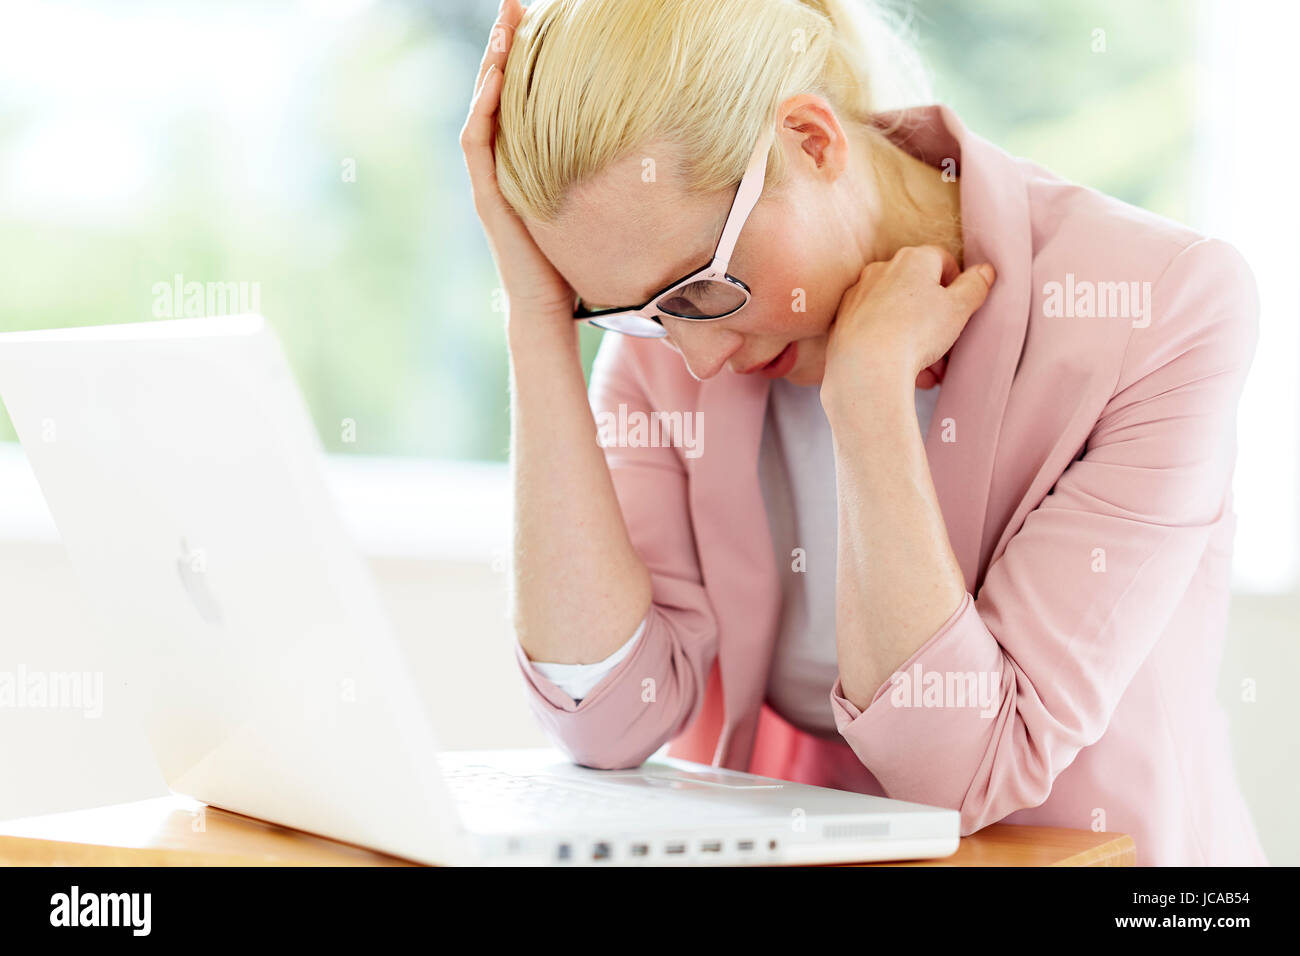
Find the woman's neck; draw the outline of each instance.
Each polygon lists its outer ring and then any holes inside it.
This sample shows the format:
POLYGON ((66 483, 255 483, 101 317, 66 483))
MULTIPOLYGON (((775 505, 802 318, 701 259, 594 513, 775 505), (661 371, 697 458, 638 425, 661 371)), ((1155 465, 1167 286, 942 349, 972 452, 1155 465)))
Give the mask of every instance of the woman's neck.
POLYGON ((878 179, 883 211, 879 253, 882 259, 888 259, 902 247, 929 244, 940 246, 950 251, 960 266, 962 262, 962 239, 960 197, 960 185, 957 178, 914 157, 883 137, 879 137, 877 158, 884 167, 878 179))

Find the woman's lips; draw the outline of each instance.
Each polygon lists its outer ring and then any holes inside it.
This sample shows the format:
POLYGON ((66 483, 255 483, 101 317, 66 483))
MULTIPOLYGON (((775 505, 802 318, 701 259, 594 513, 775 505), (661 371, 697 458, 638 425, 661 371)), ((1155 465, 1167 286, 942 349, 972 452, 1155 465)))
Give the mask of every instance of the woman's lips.
POLYGON ((756 373, 768 378, 775 379, 784 377, 791 371, 797 361, 798 347, 797 342, 791 342, 771 361, 766 365, 756 370, 756 373))

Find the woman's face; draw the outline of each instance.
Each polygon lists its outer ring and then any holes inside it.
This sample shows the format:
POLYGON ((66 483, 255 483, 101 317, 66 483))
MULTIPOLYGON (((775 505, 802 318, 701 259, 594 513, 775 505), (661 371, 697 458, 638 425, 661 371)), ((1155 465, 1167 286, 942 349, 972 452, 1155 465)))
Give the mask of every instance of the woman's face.
MULTIPOLYGON (((741 231, 728 271, 749 286, 753 297, 741 312, 725 319, 703 322, 662 317, 668 336, 660 341, 681 354, 691 374, 701 381, 723 372, 765 374, 805 386, 821 383, 827 334, 845 290, 856 283, 865 264, 880 257, 873 239, 879 204, 873 178, 850 164, 852 152, 832 116, 833 131, 816 123, 790 126, 795 117, 788 117, 776 140, 786 152, 789 175, 780 191, 766 190, 741 231)), ((735 193, 734 187, 706 197, 688 198, 676 179, 672 149, 650 149, 612 165, 569 197, 563 218, 556 224, 525 223, 541 249, 590 308, 639 305, 656 291, 711 261, 735 193), (655 181, 642 181, 650 159, 654 159, 655 181)))

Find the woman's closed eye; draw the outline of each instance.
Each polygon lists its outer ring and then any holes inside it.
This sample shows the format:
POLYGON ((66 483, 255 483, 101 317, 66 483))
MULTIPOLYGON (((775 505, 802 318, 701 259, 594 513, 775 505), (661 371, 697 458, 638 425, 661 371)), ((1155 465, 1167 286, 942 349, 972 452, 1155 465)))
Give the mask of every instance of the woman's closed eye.
POLYGON ((698 280, 678 290, 670 297, 659 303, 660 308, 672 314, 688 317, 721 317, 736 311, 745 301, 744 294, 738 289, 718 280, 698 280))

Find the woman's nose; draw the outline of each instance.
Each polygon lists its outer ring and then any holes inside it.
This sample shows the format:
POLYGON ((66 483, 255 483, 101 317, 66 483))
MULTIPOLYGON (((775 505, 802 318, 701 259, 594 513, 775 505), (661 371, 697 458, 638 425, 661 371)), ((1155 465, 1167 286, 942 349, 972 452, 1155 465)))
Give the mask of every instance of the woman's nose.
POLYGON ((662 320, 668 332, 667 343, 682 355, 691 374, 698 380, 709 379, 716 375, 743 344, 743 336, 738 332, 724 328, 714 322, 703 322, 665 317, 662 320))

